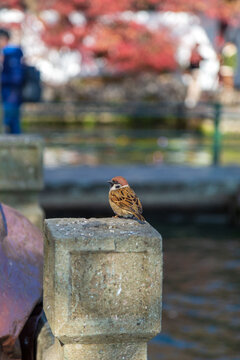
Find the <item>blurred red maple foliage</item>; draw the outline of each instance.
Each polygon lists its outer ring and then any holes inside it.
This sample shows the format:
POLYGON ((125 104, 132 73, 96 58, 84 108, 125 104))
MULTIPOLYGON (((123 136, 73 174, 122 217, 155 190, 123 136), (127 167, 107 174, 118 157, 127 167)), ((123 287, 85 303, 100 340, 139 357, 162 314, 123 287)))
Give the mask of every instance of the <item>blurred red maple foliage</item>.
POLYGON ((127 22, 118 20, 107 26, 102 26, 102 24, 96 23, 92 28, 92 35, 95 41, 90 45, 88 46, 88 50, 92 51, 95 57, 103 57, 107 60, 108 64, 113 70, 124 71, 124 72, 145 70, 152 71, 158 71, 171 70, 175 69, 177 65, 174 57, 175 51, 176 40, 172 38, 167 30, 158 31, 154 32, 148 29, 144 26, 131 21, 127 22))
POLYGON ((86 57, 103 58, 110 69, 117 71, 132 72, 142 70, 151 70, 156 71, 173 70, 177 65, 175 59, 176 40, 172 37, 167 29, 161 28, 154 30, 133 21, 130 16, 124 19, 120 16, 123 12, 147 10, 164 11, 184 11, 202 13, 230 22, 239 21, 240 14, 239 7, 240 0, 197 0, 193 2, 189 0, 123 0, 119 1, 107 0, 38 0, 1 0, 1 7, 20 8, 24 9, 34 4, 34 8, 38 10, 44 27, 42 38, 48 46, 59 48, 64 46, 73 49, 77 49, 86 57), (55 12, 56 16, 55 20, 50 23, 40 15, 43 10, 51 10, 55 12), (81 17, 80 21, 73 21, 72 17, 77 15, 81 17))
POLYGON ((0 6, 0 10, 2 8, 8 8, 23 9, 25 6, 24 1, 20 0, 1 0, 0 6))

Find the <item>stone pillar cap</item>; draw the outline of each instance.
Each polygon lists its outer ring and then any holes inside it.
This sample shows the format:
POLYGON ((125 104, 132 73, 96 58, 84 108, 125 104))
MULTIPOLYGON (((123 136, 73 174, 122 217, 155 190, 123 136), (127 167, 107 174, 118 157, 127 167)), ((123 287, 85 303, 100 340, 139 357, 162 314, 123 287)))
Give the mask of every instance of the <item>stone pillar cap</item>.
POLYGON ((64 218, 60 219, 51 219, 45 220, 45 227, 48 239, 53 239, 57 242, 63 242, 68 241, 78 242, 78 248, 80 251, 97 252, 95 251, 138 252, 146 251, 151 252, 161 251, 161 236, 150 224, 146 222, 142 224, 135 220, 130 219, 108 218, 93 218, 89 219, 81 218, 64 218))
POLYGON ((65 219, 50 219, 45 221, 44 294, 44 309, 53 333, 62 343, 112 343, 120 341, 146 341, 155 335, 160 331, 161 319, 162 266, 161 235, 147 222, 143 224, 131 219, 107 218, 76 219, 71 218, 65 219))

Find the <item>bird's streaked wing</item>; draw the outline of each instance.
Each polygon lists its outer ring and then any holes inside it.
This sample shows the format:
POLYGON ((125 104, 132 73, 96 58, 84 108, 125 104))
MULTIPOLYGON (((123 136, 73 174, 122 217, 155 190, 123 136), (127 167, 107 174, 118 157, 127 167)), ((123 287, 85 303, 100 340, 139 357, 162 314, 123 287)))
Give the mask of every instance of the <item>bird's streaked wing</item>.
POLYGON ((133 190, 129 187, 124 187, 114 191, 111 191, 110 195, 111 201, 124 210, 133 212, 134 213, 138 214, 142 214, 142 206, 140 201, 133 190))

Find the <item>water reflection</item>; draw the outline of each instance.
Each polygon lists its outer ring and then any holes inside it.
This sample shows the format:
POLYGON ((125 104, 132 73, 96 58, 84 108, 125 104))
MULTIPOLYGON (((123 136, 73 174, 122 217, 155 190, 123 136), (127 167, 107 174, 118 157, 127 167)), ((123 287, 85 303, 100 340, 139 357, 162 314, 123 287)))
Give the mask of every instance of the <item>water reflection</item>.
MULTIPOLYGON (((183 130, 143 129, 137 128, 133 129, 104 126, 106 127, 82 128, 77 127, 76 129, 67 128, 32 128, 30 132, 39 134, 43 136, 45 141, 45 152, 44 161, 46 167, 68 166, 112 164, 177 164, 210 165, 212 161, 212 156, 213 140, 211 135, 204 135, 198 132, 183 130)), ((240 142, 238 134, 222 137, 222 164, 240 163, 239 152, 240 142)))
POLYGON ((164 275, 163 308, 162 333, 152 340, 149 347, 149 360, 201 360, 206 359, 229 360, 239 360, 240 346, 240 282, 239 278, 240 264, 240 247, 238 231, 220 225, 200 227, 174 226, 170 228, 157 227, 164 237, 164 275))

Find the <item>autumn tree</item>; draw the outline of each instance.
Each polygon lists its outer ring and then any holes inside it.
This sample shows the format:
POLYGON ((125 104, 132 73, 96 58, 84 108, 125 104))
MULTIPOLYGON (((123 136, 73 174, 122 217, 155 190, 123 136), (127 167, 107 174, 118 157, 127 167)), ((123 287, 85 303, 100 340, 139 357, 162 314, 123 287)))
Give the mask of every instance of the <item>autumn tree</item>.
MULTIPOLYGON (((81 0, 74 0, 70 2, 62 1, 46 1, 41 4, 43 9, 50 9, 56 11, 58 18, 54 24, 47 24, 45 21, 45 30, 43 34, 44 41, 51 46, 67 46, 73 49, 78 49, 86 57, 104 58, 110 70, 122 71, 157 70, 155 71, 170 70, 176 68, 175 53, 175 45, 176 39, 173 39, 167 29, 162 28, 161 31, 154 31, 130 19, 121 15, 128 10, 135 11, 138 9, 134 1, 124 0, 117 2, 110 0, 95 0, 91 1, 81 0)), ((156 1, 150 0, 144 2, 144 8, 149 9, 155 6, 156 1)))
POLYGON ((107 0, 25 0, 1 0, 1 7, 31 8, 36 11, 44 26, 42 37, 48 46, 57 48, 66 47, 79 50, 85 59, 92 58, 103 59, 111 71, 131 72, 143 70, 163 71, 176 68, 175 54, 176 40, 166 28, 151 28, 132 20, 131 13, 139 11, 183 11, 199 13, 204 13, 208 15, 235 24, 239 19, 239 0, 197 0, 193 2, 189 0, 123 0, 119 1, 107 0), (50 11, 53 20, 48 21, 46 14, 50 11))

